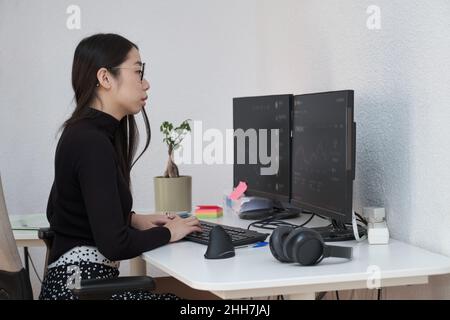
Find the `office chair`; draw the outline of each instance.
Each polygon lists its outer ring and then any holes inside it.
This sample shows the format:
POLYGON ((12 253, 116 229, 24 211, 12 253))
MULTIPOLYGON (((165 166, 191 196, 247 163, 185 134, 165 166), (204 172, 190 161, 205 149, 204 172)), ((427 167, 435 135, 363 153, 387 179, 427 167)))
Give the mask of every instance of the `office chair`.
MULTIPOLYGON (((31 284, 28 272, 23 267, 15 240, 13 234, 7 210, 0 175, 0 300, 32 300, 33 296, 31 284)), ((137 277, 121 277, 109 279, 91 279, 81 280, 79 287, 75 287, 72 291, 74 295, 83 300, 88 299, 107 299, 114 294, 120 293, 126 291, 143 290, 147 291, 154 290, 155 286, 153 278, 146 276, 139 276, 137 277)), ((43 228, 38 231, 39 237, 45 242, 47 249, 45 274, 47 271, 47 265, 48 253, 51 247, 54 233, 48 228, 43 228)))

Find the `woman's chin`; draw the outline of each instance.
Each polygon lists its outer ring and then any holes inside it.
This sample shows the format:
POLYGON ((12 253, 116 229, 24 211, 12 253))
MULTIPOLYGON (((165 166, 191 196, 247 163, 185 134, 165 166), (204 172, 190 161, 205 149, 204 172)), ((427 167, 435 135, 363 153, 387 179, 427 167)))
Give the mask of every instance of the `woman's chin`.
POLYGON ((146 104, 141 102, 137 107, 134 107, 130 110, 130 114, 136 115, 137 114, 140 112, 141 112, 145 105, 146 104))

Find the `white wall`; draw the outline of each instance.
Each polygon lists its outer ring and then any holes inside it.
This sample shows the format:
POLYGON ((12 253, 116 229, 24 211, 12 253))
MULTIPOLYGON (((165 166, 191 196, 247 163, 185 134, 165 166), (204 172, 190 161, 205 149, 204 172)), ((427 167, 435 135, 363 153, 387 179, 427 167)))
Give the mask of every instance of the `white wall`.
MULTIPOLYGON (((450 85, 450 3, 446 0, 419 1, 383 1, 293 0, 273 1, 263 0, 259 13, 258 34, 261 40, 260 52, 263 56, 264 81, 259 84, 265 92, 286 92, 303 93, 353 88, 355 92, 355 119, 357 123, 357 166, 354 197, 354 205, 357 210, 370 205, 387 207, 388 223, 393 237, 442 254, 450 256, 450 164, 450 145, 446 140, 450 135, 449 119, 450 85), (369 15, 365 12, 369 5, 378 5, 381 10, 381 30, 370 30, 365 26, 369 15)), ((450 282, 448 276, 434 278, 431 285, 388 290, 388 298, 450 298, 450 282)))
MULTIPOLYGON (((153 211, 153 177, 164 173, 167 151, 158 127, 165 120, 180 122, 187 118, 203 121, 203 129, 216 128, 224 131, 232 126, 232 96, 259 94, 256 83, 260 75, 257 66, 256 24, 255 11, 256 0, 248 1, 144 1, 14 1, 0 0, 0 143, 2 147, 0 165, 6 200, 10 214, 25 214, 45 211, 48 195, 53 178, 53 162, 57 130, 73 109, 70 78, 73 55, 76 46, 83 37, 99 32, 118 32, 139 45, 142 58, 148 63, 146 74, 151 86, 147 107, 153 134, 149 150, 136 164, 132 172, 134 208, 137 212, 153 211), (81 30, 66 29, 66 8, 72 4, 78 4, 81 10, 81 30)), ((232 165, 180 165, 180 173, 193 176, 193 203, 220 203, 223 190, 232 187, 232 165)), ((40 266, 41 251, 31 250, 31 254, 40 266)), ((144 123, 138 118, 142 130, 144 123)))
MULTIPOLYGON (((351 88, 355 90, 355 117, 358 126, 355 206, 384 205, 388 211, 388 222, 393 237, 450 256, 450 213, 448 208, 450 185, 450 148, 444 139, 450 136, 450 129, 446 126, 449 118, 450 48, 449 4, 447 0, 419 1, 310 0, 182 1, 14 1, 0 0, 0 169, 10 215, 44 211, 53 175, 53 160, 57 130, 73 108, 70 81, 71 62, 76 44, 85 36, 98 32, 118 32, 140 45, 142 58, 149 63, 148 76, 151 84, 150 99, 147 108, 153 130, 153 140, 149 151, 136 165, 132 175, 135 210, 149 211, 153 209, 152 177, 163 173, 167 153, 159 133, 159 124, 165 120, 181 121, 187 118, 202 120, 204 128, 232 128, 232 96, 278 93, 300 93, 351 88), (72 3, 81 7, 81 30, 68 30, 66 9, 72 3), (368 30, 366 8, 373 3, 381 8, 381 30, 368 30)), ((232 169, 230 165, 181 165, 181 171, 194 177, 193 187, 194 203, 220 203, 222 191, 232 185, 232 169)), ((449 277, 435 277, 429 286, 417 286, 419 294, 409 288, 388 289, 388 297, 450 298, 449 277)))
MULTIPOLYGON (((255 1, 193 1, 185 2, 173 1, 75 1, 81 7, 81 30, 67 30, 66 25, 66 9, 73 1, 0 1, 0 29, 1 49, 0 98, 1 112, 0 135, 3 148, 0 163, 10 213, 24 213, 40 211, 45 207, 52 179, 53 161, 57 130, 73 109, 70 77, 74 48, 83 37, 98 32, 117 32, 137 43, 144 61, 148 63, 146 75, 151 84, 150 97, 147 107, 153 134, 150 149, 136 165, 133 174, 135 210, 153 210, 153 177, 164 172, 167 152, 158 127, 165 120, 180 122, 187 118, 202 120, 204 129, 211 128, 223 129, 232 127, 232 96, 255 93, 259 72, 254 57, 258 55, 256 37, 255 1)), ((232 166, 181 166, 181 173, 194 175, 194 203, 213 201, 220 198, 223 189, 232 187, 232 166)))

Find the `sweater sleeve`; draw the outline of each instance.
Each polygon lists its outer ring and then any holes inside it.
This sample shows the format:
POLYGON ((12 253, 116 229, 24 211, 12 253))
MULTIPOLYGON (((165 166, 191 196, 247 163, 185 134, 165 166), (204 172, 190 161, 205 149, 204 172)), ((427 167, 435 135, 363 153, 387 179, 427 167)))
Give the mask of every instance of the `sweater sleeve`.
POLYGON ((122 260, 132 258, 169 242, 171 236, 169 229, 162 227, 156 227, 142 231, 130 227, 127 220, 128 215, 123 213, 118 188, 118 172, 113 145, 107 138, 100 135, 92 134, 81 141, 76 169, 81 191, 88 217, 95 244, 101 253, 110 260, 122 260))

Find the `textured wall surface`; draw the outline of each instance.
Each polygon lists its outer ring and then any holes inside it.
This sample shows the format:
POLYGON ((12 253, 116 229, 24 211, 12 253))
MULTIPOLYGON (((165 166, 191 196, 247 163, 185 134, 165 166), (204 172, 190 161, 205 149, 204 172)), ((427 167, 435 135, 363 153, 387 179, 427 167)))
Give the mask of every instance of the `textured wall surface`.
MULTIPOLYGON (((355 89, 355 119, 357 123, 357 168, 354 189, 354 206, 357 211, 366 206, 386 206, 389 229, 393 237, 450 257, 450 145, 447 141, 450 136, 450 71, 450 3, 445 0, 419 1, 340 1, 336 0, 312 1, 280 1, 263 1, 259 10, 258 32, 260 51, 263 55, 264 79, 258 84, 266 92, 287 92, 302 93, 346 89, 355 89), (381 30, 369 30, 365 24, 370 15, 366 11, 370 4, 380 7, 381 30)), ((388 290, 388 298, 450 298, 450 283, 448 276, 432 278, 431 285, 388 290)))
MULTIPOLYGON (((355 119, 357 123, 357 166, 354 197, 355 209, 373 205, 386 206, 389 226, 393 237, 450 257, 450 164, 449 123, 450 115, 450 4, 447 0, 377 1, 354 0, 206 1, 137 1, 131 5, 124 1, 78 1, 82 14, 82 30, 68 30, 65 25, 67 17, 66 10, 72 1, 0 1, 0 146, 0 167, 8 208, 12 215, 44 211, 53 175, 53 160, 57 129, 73 109, 70 75, 74 47, 82 37, 97 32, 118 32, 137 42, 144 60, 149 63, 148 74, 151 85, 148 107, 153 133, 151 148, 136 165, 132 175, 136 211, 153 210, 153 192, 152 177, 163 173, 166 153, 158 128, 163 120, 203 119, 203 128, 232 128, 231 98, 235 96, 280 93, 302 93, 346 89, 355 89, 355 119), (381 30, 369 30, 366 25, 369 5, 377 5, 381 11, 381 30)), ((232 184, 232 168, 228 165, 181 165, 182 173, 194 176, 194 203, 220 202, 221 193, 232 184)), ((393 298, 450 298, 449 276, 432 278, 431 285, 389 289, 387 296, 393 298)), ((360 297, 370 297, 363 292, 360 297)))
POLYGON ((260 10, 258 31, 260 50, 264 57, 264 78, 259 85, 266 91, 274 92, 283 91, 301 93, 346 89, 355 89, 355 119, 357 123, 357 167, 354 196, 356 210, 373 205, 387 207, 390 230, 394 237, 443 254, 450 255, 450 236, 448 232, 450 225, 450 167, 449 163, 450 145, 445 139, 450 136, 450 114, 450 39, 450 3, 444 0, 422 1, 303 1, 264 1, 260 10), (381 30, 370 30, 365 26, 369 15, 365 10, 374 3, 381 9, 381 30))

